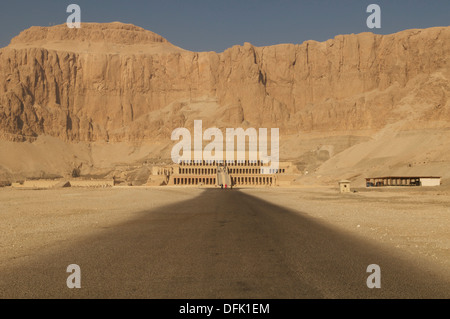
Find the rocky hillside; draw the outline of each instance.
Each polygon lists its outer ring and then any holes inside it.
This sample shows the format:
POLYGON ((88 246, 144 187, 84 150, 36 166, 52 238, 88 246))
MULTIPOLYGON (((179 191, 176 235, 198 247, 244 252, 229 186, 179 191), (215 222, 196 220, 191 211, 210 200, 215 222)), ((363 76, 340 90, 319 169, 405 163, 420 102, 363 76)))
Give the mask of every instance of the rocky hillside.
POLYGON ((3 139, 20 141, 46 134, 70 141, 117 141, 166 139, 174 127, 191 127, 193 119, 202 119, 211 125, 226 126, 279 127, 282 135, 308 131, 325 131, 379 129, 388 123, 405 117, 402 106, 413 108, 414 126, 427 127, 439 121, 447 125, 449 120, 450 72, 450 28, 435 28, 423 30, 411 30, 385 36, 368 33, 340 36, 322 43, 309 41, 299 45, 289 44, 266 47, 255 47, 248 43, 230 48, 223 53, 207 52, 189 52, 173 46, 162 37, 138 27, 119 23, 105 24, 83 24, 81 29, 69 29, 64 25, 52 27, 32 27, 13 39, 10 45, 0 50, 0 134, 3 139))
MULTIPOLYGON (((8 46, 0 50, 0 143, 9 153, 0 154, 0 172, 10 177, 19 172, 28 175, 60 174, 83 164, 84 173, 92 173, 93 168, 116 167, 112 160, 120 148, 120 163, 124 165, 147 158, 169 158, 171 144, 170 135, 175 127, 193 128, 193 120, 202 119, 205 127, 279 127, 282 142, 280 152, 282 159, 296 160, 300 171, 310 171, 325 162, 323 175, 337 168, 345 173, 346 164, 365 160, 364 147, 360 147, 361 152, 345 157, 345 151, 362 143, 373 143, 365 148, 377 154, 373 141, 392 141, 398 132, 416 131, 421 137, 426 130, 447 130, 450 126, 450 26, 420 30, 409 30, 385 36, 369 33, 341 35, 324 42, 307 41, 299 45, 287 44, 256 48, 248 43, 230 48, 223 52, 190 52, 175 46, 159 35, 135 26, 115 22, 106 24, 86 23, 79 29, 69 29, 64 25, 49 27, 32 27, 14 38, 8 46), (35 156, 41 160, 37 161, 17 161, 17 157, 35 156), (129 147, 142 144, 151 145, 146 151, 129 147), (43 149, 60 151, 65 156, 51 155, 43 149), (99 151, 93 151, 98 143, 107 145, 99 151)), ((424 162, 435 159, 447 161, 443 144, 436 144, 424 162)), ((399 157, 389 163, 393 168, 413 160, 414 154, 398 161, 399 157)), ((377 165, 359 169, 358 172, 385 167, 381 159, 377 165)), ((433 146, 421 138, 423 147, 433 146)), ((347 175, 358 173, 348 167, 347 175)), ((390 149, 385 149, 387 158, 390 149)))

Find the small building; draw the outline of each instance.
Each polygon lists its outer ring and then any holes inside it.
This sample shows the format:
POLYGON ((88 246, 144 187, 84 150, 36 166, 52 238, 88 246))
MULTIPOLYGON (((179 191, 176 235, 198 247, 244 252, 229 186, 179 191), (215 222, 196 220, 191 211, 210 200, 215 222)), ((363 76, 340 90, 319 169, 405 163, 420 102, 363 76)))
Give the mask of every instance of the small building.
POLYGON ((366 178, 366 187, 373 187, 396 186, 439 186, 441 183, 441 177, 429 176, 418 176, 408 177, 390 176, 388 177, 366 178))
POLYGON ((420 181, 421 186, 440 186, 441 184, 441 178, 439 177, 422 177, 421 176, 420 181))
POLYGON ((340 193, 349 193, 351 192, 350 187, 350 181, 346 180, 341 180, 340 182, 339 180, 339 185, 340 193))

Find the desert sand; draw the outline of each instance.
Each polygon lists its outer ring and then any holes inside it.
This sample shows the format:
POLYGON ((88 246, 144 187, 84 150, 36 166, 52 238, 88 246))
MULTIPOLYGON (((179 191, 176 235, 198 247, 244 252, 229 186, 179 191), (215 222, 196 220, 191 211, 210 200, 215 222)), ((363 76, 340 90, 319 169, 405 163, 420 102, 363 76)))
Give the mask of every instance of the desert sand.
MULTIPOLYGON (((450 238, 448 234, 450 227, 450 198, 448 189, 438 188, 419 191, 401 188, 385 190, 369 191, 361 188, 357 193, 339 194, 337 188, 322 187, 304 188, 249 188, 237 190, 263 199, 277 205, 291 209, 303 215, 391 250, 396 254, 435 271, 450 279, 450 238)), ((197 197, 205 190, 201 188, 157 187, 119 187, 107 189, 94 189, 20 190, 9 188, 0 189, 0 240, 2 247, 0 254, 0 269, 10 269, 28 263, 62 247, 70 247, 70 244, 117 227, 147 211, 197 197)))

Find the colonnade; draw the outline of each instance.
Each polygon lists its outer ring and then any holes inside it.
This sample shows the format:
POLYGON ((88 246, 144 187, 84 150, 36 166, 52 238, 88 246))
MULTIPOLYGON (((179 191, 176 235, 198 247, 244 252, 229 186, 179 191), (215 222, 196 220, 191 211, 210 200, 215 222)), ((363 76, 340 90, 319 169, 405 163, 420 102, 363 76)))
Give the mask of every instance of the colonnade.
POLYGON ((174 180, 174 185, 196 185, 200 184, 207 185, 215 185, 216 182, 216 178, 202 177, 175 177, 174 180))

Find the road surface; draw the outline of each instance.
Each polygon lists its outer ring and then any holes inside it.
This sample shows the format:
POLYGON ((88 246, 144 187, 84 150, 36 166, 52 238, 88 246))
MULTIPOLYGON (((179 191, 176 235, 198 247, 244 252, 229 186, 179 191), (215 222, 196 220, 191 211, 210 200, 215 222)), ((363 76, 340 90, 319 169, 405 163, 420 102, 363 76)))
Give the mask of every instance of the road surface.
POLYGON ((172 205, 141 212, 137 218, 93 236, 70 243, 64 243, 47 253, 36 252, 36 256, 25 265, 11 269, 3 269, 0 273, 0 298, 233 298, 450 298, 449 283, 426 269, 419 269, 413 261, 400 259, 391 251, 319 222, 297 211, 292 211, 257 198, 235 189, 206 189, 200 196, 172 205), (381 289, 369 289, 365 283, 369 274, 365 271, 370 263, 381 266, 381 289), (68 264, 78 264, 81 269, 81 289, 68 289, 66 284, 68 264))

